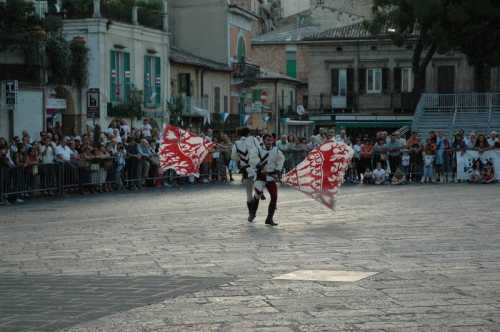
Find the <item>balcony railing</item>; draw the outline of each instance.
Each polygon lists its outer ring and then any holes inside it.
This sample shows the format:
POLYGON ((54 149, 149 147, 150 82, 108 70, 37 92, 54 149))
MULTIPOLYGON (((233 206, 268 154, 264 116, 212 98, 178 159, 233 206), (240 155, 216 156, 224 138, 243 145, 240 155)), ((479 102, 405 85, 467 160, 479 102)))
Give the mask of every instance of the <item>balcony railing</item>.
POLYGON ((330 94, 309 95, 305 106, 309 113, 323 114, 346 113, 390 113, 413 114, 418 101, 415 97, 413 93, 394 93, 390 94, 353 94, 343 97, 338 96, 333 98, 330 94))
POLYGON ((256 65, 248 63, 243 60, 243 61, 233 64, 233 78, 238 81, 245 83, 251 83, 256 82, 260 75, 260 67, 256 65))
POLYGON ((133 2, 117 0, 94 0, 92 3, 87 0, 63 0, 62 11, 66 19, 80 19, 96 17, 103 17, 115 21, 130 24, 140 25, 159 30, 167 30, 165 15, 160 2, 145 3, 140 7, 133 6, 133 2))
POLYGON ((170 99, 170 104, 171 110, 174 110, 174 112, 179 112, 183 116, 201 116, 200 110, 208 111, 208 106, 209 104, 207 96, 203 97, 179 96, 172 96, 170 99))

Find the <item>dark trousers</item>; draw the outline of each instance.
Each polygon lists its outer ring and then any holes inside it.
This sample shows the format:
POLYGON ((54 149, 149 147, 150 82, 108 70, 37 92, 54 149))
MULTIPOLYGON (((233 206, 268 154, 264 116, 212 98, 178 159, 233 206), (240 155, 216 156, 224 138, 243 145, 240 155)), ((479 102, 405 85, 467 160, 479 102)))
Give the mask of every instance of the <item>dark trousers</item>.
POLYGON ((391 170, 391 174, 394 174, 396 170, 400 167, 401 161, 401 157, 399 156, 389 156, 389 162, 391 170))
MULTIPOLYGON (((261 180, 257 180, 255 184, 255 188, 256 196, 254 199, 257 203, 259 201, 263 193, 263 186, 267 189, 270 195, 270 201, 268 209, 268 218, 271 219, 274 215, 275 211, 277 207, 278 193, 278 189, 277 185, 275 181, 265 182, 261 180)), ((258 207, 258 203, 255 207, 255 213, 258 207)))

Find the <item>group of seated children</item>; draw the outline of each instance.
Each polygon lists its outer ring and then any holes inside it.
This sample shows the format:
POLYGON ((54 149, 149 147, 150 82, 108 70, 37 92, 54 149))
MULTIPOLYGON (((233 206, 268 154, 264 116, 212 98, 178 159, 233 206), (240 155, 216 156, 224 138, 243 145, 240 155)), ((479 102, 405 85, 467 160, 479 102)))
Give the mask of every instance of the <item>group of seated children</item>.
POLYGON ((469 180, 470 183, 481 184, 479 183, 489 184, 495 182, 495 176, 494 167, 491 161, 487 161, 486 163, 482 163, 481 159, 476 159, 473 163, 472 169, 472 173, 469 180))

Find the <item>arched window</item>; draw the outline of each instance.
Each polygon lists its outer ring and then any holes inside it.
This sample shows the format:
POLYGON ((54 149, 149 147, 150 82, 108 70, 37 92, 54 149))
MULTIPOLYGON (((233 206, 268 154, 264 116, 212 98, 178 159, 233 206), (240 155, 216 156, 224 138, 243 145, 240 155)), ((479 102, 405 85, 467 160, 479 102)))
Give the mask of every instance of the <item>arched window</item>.
POLYGON ((243 36, 241 36, 238 38, 237 51, 237 56, 238 62, 244 62, 246 55, 246 49, 245 40, 243 36))

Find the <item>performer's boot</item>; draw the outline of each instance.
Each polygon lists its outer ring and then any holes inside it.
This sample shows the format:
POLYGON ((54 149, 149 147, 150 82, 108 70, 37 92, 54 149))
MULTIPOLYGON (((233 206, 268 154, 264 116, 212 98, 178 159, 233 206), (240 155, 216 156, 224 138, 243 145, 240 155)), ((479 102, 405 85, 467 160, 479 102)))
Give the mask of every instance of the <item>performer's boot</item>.
POLYGON ((259 199, 256 199, 254 196, 254 199, 249 204, 249 215, 248 220, 249 222, 253 222, 255 219, 259 204, 259 199))
POLYGON ((276 204, 272 204, 272 202, 269 206, 268 211, 268 216, 267 216, 265 224, 268 225, 273 226, 277 226, 278 224, 273 221, 273 219, 276 209, 276 204))

